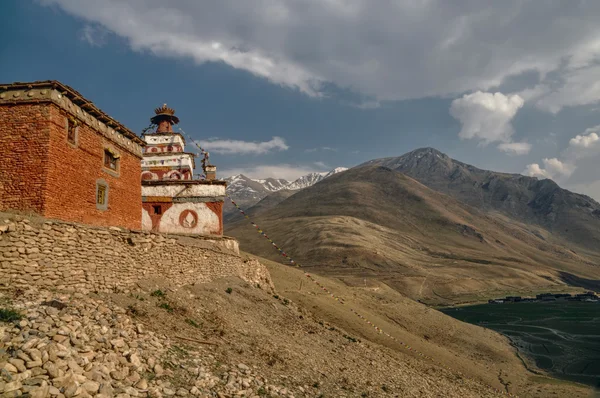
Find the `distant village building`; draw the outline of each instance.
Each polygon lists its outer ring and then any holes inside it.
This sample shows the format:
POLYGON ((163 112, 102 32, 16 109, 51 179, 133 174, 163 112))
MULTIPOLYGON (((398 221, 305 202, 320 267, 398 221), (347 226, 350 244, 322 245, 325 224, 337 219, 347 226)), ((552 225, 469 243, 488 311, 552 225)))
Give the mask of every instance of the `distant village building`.
POLYGON ((179 120, 174 110, 164 105, 156 110, 150 122, 157 127, 154 132, 144 134, 143 138, 146 143, 142 165, 142 225, 144 230, 168 233, 180 233, 210 235, 223 235, 223 219, 222 214, 226 185, 225 181, 215 180, 216 167, 207 163, 207 157, 203 159, 202 169, 205 175, 205 179, 192 179, 195 166, 195 154, 185 152, 185 138, 180 134, 173 131, 173 125, 178 124, 179 120))
POLYGON ((141 193, 140 178, 143 141, 133 132, 103 112, 74 89, 57 81, 37 81, 28 83, 0 84, 0 211, 15 210, 37 213, 45 217, 100 226, 120 226, 132 229, 141 229, 141 193))

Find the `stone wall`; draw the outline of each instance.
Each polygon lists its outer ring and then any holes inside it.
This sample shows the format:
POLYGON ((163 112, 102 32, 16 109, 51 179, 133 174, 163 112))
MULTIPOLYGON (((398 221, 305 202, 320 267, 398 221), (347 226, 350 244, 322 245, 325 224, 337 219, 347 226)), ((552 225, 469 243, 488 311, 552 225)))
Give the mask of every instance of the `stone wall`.
POLYGON ((250 283, 265 286, 272 286, 267 269, 257 261, 244 259, 234 252, 238 248, 233 238, 207 238, 158 234, 125 230, 114 227, 98 228, 76 224, 48 221, 42 218, 27 218, 12 215, 8 218, 0 216, 0 285, 15 287, 39 286, 52 289, 88 292, 129 291, 138 281, 149 278, 163 278, 176 285, 183 285, 210 281, 221 277, 236 276, 250 283))

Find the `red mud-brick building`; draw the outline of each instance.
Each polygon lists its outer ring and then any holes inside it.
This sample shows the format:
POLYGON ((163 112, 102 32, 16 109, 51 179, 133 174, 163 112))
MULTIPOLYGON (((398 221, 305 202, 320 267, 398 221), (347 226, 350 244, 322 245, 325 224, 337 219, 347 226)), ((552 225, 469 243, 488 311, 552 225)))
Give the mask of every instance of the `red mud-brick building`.
POLYGON ((174 110, 164 105, 154 110, 155 114, 151 119, 152 125, 156 127, 155 131, 142 135, 146 143, 142 165, 142 229, 159 232, 210 235, 223 235, 223 219, 222 215, 226 186, 226 181, 215 180, 216 167, 206 163, 208 158, 204 158, 202 167, 205 174, 205 179, 199 180, 193 178, 193 171, 195 167, 195 154, 185 151, 185 138, 180 134, 173 131, 173 125, 178 124, 179 120, 174 110))
POLYGON ((100 110, 75 90, 57 81, 42 81, 27 83, 0 84, 0 211, 10 210, 33 211, 45 217, 100 226, 120 226, 132 229, 141 229, 141 189, 140 182, 142 149, 145 144, 136 134, 100 110))

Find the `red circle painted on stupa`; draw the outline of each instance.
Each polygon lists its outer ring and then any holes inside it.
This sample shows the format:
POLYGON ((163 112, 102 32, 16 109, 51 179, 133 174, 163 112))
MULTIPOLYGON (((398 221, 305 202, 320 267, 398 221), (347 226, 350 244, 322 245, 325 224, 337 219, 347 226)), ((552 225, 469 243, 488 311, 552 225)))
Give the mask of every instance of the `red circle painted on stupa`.
POLYGON ((197 225, 198 221, 198 216, 196 212, 188 209, 181 212, 179 218, 179 223, 182 227, 187 228, 193 228, 197 225))

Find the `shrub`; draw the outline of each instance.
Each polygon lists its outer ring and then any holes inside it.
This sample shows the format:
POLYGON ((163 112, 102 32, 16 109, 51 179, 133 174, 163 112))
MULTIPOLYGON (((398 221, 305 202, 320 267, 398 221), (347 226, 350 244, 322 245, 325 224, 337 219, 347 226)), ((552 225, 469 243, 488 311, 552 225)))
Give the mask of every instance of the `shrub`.
POLYGON ((225 291, 227 292, 225 293, 231 294, 233 290, 231 289, 233 288, 228 287, 225 291))
POLYGON ((173 313, 173 308, 168 304, 170 303, 163 303, 159 304, 159 307, 164 309, 171 313, 172 311, 173 313))
POLYGON ((163 292, 159 289, 152 292, 151 291, 151 296, 156 297, 165 297, 166 295, 167 294, 163 292))
POLYGON ((0 321, 5 322, 9 322, 21 320, 23 317, 23 315, 17 311, 13 309, 9 308, 0 308, 0 321))

